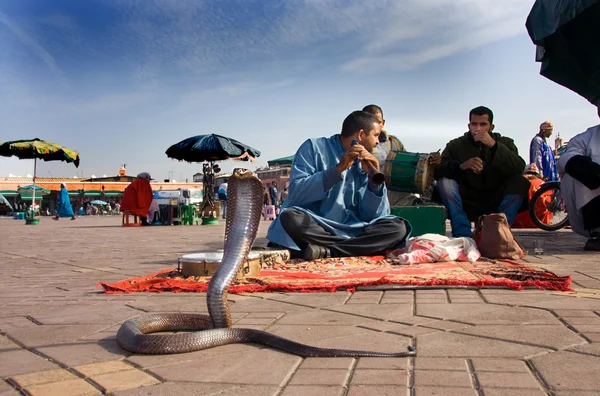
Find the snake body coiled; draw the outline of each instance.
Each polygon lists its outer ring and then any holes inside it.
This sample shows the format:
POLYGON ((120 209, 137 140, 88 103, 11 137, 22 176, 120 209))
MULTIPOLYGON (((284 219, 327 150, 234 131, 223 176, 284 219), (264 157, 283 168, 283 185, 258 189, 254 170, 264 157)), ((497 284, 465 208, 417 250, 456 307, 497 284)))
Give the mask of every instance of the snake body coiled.
POLYGON ((239 268, 249 252, 256 237, 262 212, 264 189, 260 180, 249 171, 244 169, 236 169, 229 180, 228 189, 228 215, 226 220, 225 243, 222 262, 211 278, 207 293, 207 302, 209 315, 184 313, 150 313, 125 321, 118 331, 117 340, 120 346, 129 352, 148 354, 165 354, 191 352, 233 343, 253 343, 260 344, 304 357, 401 357, 414 356, 415 352, 410 346, 407 352, 377 352, 354 350, 320 348, 297 343, 267 332, 253 329, 233 328, 227 297, 227 291, 239 268), (157 332, 178 332, 174 334, 151 334, 157 332))

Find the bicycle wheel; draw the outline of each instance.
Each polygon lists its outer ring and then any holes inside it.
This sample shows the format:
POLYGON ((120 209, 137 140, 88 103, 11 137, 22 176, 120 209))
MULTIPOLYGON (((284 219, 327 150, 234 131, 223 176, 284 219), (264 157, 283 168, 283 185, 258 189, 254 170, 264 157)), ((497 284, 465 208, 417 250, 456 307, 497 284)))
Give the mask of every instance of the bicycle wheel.
POLYGON ((568 215, 561 191, 560 186, 560 182, 546 182, 533 195, 529 204, 529 213, 533 223, 541 229, 547 231, 556 231, 566 226, 569 222, 568 215))

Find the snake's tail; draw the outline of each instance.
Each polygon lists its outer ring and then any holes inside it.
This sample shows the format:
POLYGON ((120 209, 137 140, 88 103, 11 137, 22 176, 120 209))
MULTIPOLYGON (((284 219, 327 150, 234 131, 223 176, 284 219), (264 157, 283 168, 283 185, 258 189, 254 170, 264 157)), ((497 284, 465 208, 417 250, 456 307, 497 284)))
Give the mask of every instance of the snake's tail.
POLYGON ((321 348, 298 343, 273 334, 258 330, 250 329, 229 329, 243 333, 236 337, 243 338, 245 342, 250 342, 260 344, 292 354, 303 357, 407 357, 416 356, 416 352, 413 347, 409 346, 405 352, 381 352, 358 350, 335 349, 327 348, 321 348))

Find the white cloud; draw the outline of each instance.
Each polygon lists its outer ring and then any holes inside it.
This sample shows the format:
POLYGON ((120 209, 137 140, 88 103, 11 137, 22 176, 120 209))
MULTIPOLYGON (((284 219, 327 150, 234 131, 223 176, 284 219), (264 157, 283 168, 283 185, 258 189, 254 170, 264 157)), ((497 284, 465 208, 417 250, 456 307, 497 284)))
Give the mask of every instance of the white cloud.
POLYGON ((5 25, 21 42, 32 50, 48 67, 55 75, 59 77, 62 76, 62 72, 57 65, 55 60, 52 55, 31 36, 27 33, 6 15, 0 11, 0 23, 5 25))
POLYGON ((362 55, 344 64, 343 69, 349 71, 403 70, 412 69, 420 65, 508 38, 525 33, 524 23, 531 5, 521 0, 506 0, 499 2, 492 0, 439 0, 432 2, 405 2, 392 9, 387 18, 382 22, 381 29, 372 35, 368 44, 363 48, 362 55))

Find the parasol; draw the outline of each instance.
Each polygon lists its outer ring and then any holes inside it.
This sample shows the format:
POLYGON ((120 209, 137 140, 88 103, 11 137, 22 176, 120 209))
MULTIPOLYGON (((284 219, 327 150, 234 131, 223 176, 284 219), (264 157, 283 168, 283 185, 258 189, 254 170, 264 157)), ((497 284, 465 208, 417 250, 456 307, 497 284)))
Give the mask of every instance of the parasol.
MULTIPOLYGON (((215 134, 209 135, 199 135, 185 139, 178 143, 173 145, 166 150, 166 155, 170 158, 191 162, 209 162, 209 165, 204 164, 203 173, 204 199, 201 212, 208 208, 212 214, 214 211, 214 172, 219 172, 220 168, 213 163, 217 161, 231 160, 254 161, 262 154, 257 150, 234 139, 215 134)), ((203 224, 218 224, 218 219, 214 218, 203 218, 203 224)))
POLYGON ((215 134, 208 135, 200 135, 188 138, 168 148, 166 153, 169 158, 191 162, 218 161, 232 159, 232 160, 255 161, 261 154, 259 151, 236 140, 215 134))
POLYGON ((537 45, 537 53, 536 60, 542 63, 540 74, 553 81, 579 94, 595 105, 600 105, 600 53, 598 49, 600 45, 600 30, 597 26, 600 16, 600 0, 536 0, 534 5, 527 19, 526 26, 533 43, 537 45))
POLYGON ((32 194, 32 208, 31 219, 26 221, 26 224, 35 224, 39 223, 39 219, 35 219, 33 208, 35 204, 35 195, 37 186, 35 186, 36 177, 37 159, 41 159, 45 161, 59 161, 72 162, 78 168, 80 159, 78 152, 37 138, 29 140, 21 140, 4 142, 0 144, 0 155, 7 157, 15 156, 21 159, 34 159, 34 168, 32 194))

